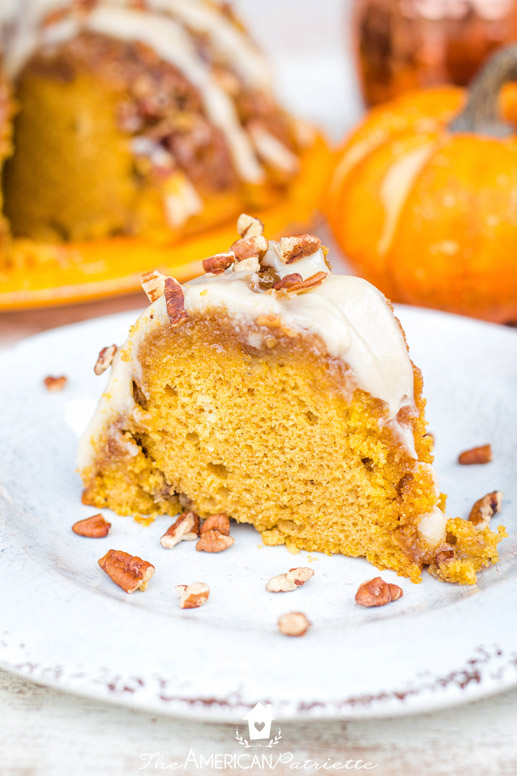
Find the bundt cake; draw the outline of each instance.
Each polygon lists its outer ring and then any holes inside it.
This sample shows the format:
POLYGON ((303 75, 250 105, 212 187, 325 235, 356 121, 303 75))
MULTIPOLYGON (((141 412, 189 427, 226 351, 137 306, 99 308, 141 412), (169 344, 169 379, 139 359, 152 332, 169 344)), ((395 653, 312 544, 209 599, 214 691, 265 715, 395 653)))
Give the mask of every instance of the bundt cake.
MULTIPOLYGON (((124 236, 142 237, 160 246, 236 216, 246 206, 258 208, 282 201, 298 173, 304 150, 315 139, 311 131, 280 108, 273 95, 268 63, 234 15, 229 4, 210 0, 28 0, 0 4, 0 19, 4 52, 4 76, 11 82, 16 113, 13 122, 13 153, 4 165, 4 211, 13 236, 34 256, 37 247, 28 243, 71 244, 107 240, 124 236)), ((0 144, 0 154, 6 155, 10 147, 0 144)), ((0 121, 5 113, 0 92, 0 121)))
MULTIPOLYGON (((186 506, 202 517, 222 512, 239 522, 253 524, 267 545, 285 544, 289 548, 365 557, 379 568, 389 568, 418 582, 424 565, 442 580, 475 583, 477 570, 497 559, 497 543, 503 535, 458 518, 446 518, 443 498, 437 490, 432 463, 432 436, 426 432, 421 372, 411 363, 403 332, 389 303, 377 289, 361 278, 331 274, 320 240, 308 234, 268 243, 259 220, 241 214, 238 223, 239 238, 228 252, 204 260, 205 274, 184 285, 155 271, 144 277, 144 286, 151 303, 132 328, 127 341, 114 356, 109 384, 81 442, 78 463, 84 484, 83 503, 128 515, 173 515, 186 506)), ((107 366, 114 349, 102 352, 99 364, 107 366)))

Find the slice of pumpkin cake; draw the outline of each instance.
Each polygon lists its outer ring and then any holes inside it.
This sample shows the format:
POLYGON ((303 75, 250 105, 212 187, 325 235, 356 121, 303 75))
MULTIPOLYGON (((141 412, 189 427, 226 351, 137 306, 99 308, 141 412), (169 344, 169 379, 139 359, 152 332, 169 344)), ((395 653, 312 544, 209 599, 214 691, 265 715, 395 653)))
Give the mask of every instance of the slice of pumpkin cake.
MULTIPOLYGON (((127 515, 174 515, 184 506, 205 517, 218 512, 257 527, 266 545, 284 544, 289 548, 365 557, 378 567, 391 569, 417 582, 425 564, 440 579, 473 584, 478 569, 496 560, 500 535, 463 520, 446 518, 432 465, 432 436, 426 433, 421 373, 410 360, 404 334, 388 301, 374 286, 359 278, 332 274, 318 238, 305 235, 267 242, 260 222, 243 214, 238 221, 239 238, 228 252, 204 260, 206 274, 184 285, 157 272, 145 276, 143 284, 151 303, 131 329, 127 341, 114 356, 110 381, 80 445, 79 466, 85 487, 83 502, 127 515)), ((110 350, 101 354, 97 372, 109 362, 110 350)))

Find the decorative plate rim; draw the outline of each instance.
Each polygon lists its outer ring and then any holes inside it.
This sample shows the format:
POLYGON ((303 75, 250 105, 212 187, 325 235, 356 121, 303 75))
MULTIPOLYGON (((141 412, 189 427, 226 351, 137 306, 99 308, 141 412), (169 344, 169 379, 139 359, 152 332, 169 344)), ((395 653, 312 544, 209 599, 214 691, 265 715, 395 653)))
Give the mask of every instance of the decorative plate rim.
MULTIPOLYGON (((0 666, 20 676, 66 691, 92 698, 171 715, 216 722, 238 722, 243 714, 259 702, 272 704, 278 720, 299 720, 317 718, 374 718, 422 713, 458 705, 492 695, 517 685, 517 633, 513 639, 507 625, 497 635, 495 627, 503 622, 500 613, 487 620, 487 633, 495 635, 496 639, 476 638, 448 664, 447 670, 417 670, 412 666, 402 681, 389 677, 373 693, 338 693, 330 698, 299 695, 296 699, 269 693, 262 695, 248 686, 243 693, 240 682, 228 683, 224 691, 204 693, 162 670, 147 670, 138 675, 108 667, 96 658, 87 666, 35 656, 38 643, 27 644, 16 630, 24 621, 8 614, 0 631, 0 666)), ((87 338, 118 321, 121 328, 134 316, 135 312, 126 312, 59 328, 37 335, 0 352, 0 366, 7 367, 9 361, 27 353, 42 353, 60 341, 71 343, 81 332, 87 338)), ((446 323, 479 334, 492 332, 517 350, 517 333, 498 326, 435 311, 398 307, 397 311, 405 324, 421 318, 424 323, 434 322, 435 327, 446 323)), ((11 562, 15 578, 26 584, 34 573, 34 564, 41 570, 41 562, 23 549, 23 535, 14 533, 8 510, 0 518, 0 534, 5 559, 11 562), (21 549, 30 561, 22 570, 17 560, 21 549)), ((478 616, 477 611, 491 612, 490 605, 504 596, 509 607, 517 600, 517 579, 496 579, 496 584, 483 591, 483 596, 462 597, 459 619, 468 623, 478 616)), ((427 630, 448 620, 450 607, 458 605, 456 601, 439 609, 421 612, 413 616, 399 618, 402 632, 418 629, 418 622, 428 622, 427 630)), ((122 622, 125 614, 118 598, 104 600, 100 620, 122 622)), ((132 611, 135 624, 159 615, 136 606, 132 611)), ((75 582, 70 598, 76 602, 94 594, 75 582)), ((371 636, 382 632, 383 620, 367 622, 371 636)), ((52 595, 43 588, 38 595, 38 606, 52 595)), ((69 601, 56 604, 56 610, 63 613, 69 601)), ((325 643, 321 635, 313 644, 313 650, 325 643)), ((461 635, 461 623, 455 623, 451 629, 461 635)), ((224 628, 214 635, 216 641, 224 637, 224 628)), ((177 630, 193 627, 184 621, 177 630)), ((18 611, 13 597, 12 611, 18 611)), ((16 592, 14 580, 10 592, 16 592)), ((27 370, 37 369, 30 363, 27 370)))

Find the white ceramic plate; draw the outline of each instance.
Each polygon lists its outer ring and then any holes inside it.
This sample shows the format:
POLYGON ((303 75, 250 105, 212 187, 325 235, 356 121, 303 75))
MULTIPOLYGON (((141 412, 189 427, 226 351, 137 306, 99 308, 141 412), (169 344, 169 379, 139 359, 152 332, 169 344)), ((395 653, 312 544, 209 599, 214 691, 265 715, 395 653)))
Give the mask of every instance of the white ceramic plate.
POLYGON ((28 340, 0 355, 2 432, 0 436, 0 562, 3 576, 0 603, 0 665, 38 681, 95 697, 162 712, 221 720, 238 720, 259 701, 271 703, 276 718, 377 716, 409 713, 452 705, 512 686, 517 680, 516 574, 517 432, 517 333, 512 330, 434 312, 404 308, 399 309, 414 359, 424 371, 430 426, 436 437, 437 465, 442 487, 449 495, 449 513, 466 515, 474 500, 497 487, 505 492, 502 520, 511 534, 502 545, 500 564, 482 573, 478 587, 449 586, 427 576, 419 586, 383 571, 384 579, 402 584, 404 599, 384 608, 372 611, 354 605, 356 586, 377 573, 365 560, 300 553, 295 560, 283 547, 262 548, 259 535, 250 527, 234 526, 235 546, 223 554, 196 553, 194 543, 184 543, 168 552, 157 541, 171 519, 160 519, 148 528, 105 511, 113 526, 107 539, 90 540, 73 535, 70 525, 96 511, 80 504, 81 485, 73 466, 78 437, 106 381, 91 371, 100 346, 123 340, 135 315, 127 313, 55 330, 28 340), (157 571, 146 592, 127 596, 98 568, 97 561, 110 547, 139 555, 155 564, 157 571), (271 595, 264 590, 265 581, 295 564, 312 566, 315 577, 295 593, 271 595), (173 586, 200 580, 211 584, 211 600, 199 610, 181 611, 173 586), (277 616, 291 610, 303 610, 314 624, 304 639, 289 639, 277 634, 277 616), (455 464, 458 451, 488 441, 494 446, 493 464, 464 468, 455 464), (66 373, 70 380, 62 393, 47 393, 41 382, 46 375, 66 373))

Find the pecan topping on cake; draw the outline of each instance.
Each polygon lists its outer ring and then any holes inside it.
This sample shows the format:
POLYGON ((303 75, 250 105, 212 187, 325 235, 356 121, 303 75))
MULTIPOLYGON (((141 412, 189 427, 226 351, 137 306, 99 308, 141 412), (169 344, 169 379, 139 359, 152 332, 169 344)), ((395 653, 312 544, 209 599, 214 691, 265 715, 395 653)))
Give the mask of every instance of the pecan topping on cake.
POLYGON ((292 286, 301 283, 303 280, 302 276, 298 273, 292 273, 285 276, 277 281, 273 284, 272 288, 276 290, 283 290, 287 289, 292 286))
POLYGON ((262 267, 258 275, 258 288, 261 290, 267 290, 273 287, 280 279, 279 275, 276 272, 272 267, 262 267))
POLYGON ((236 260, 235 252, 232 251, 214 255, 203 260, 202 264, 205 271, 214 274, 220 274, 230 267, 236 260))
POLYGON ((165 534, 161 537, 160 542, 163 547, 168 549, 172 548, 182 541, 194 541, 199 537, 200 527, 200 518, 193 512, 187 512, 180 515, 177 519, 168 529, 165 534))
POLYGON ((207 602, 210 594, 210 590, 208 584, 201 582, 196 582, 189 585, 177 585, 175 589, 179 596, 179 604, 180 608, 185 609, 198 608, 207 602))
POLYGON ((48 376, 44 378, 44 384, 47 390, 51 392, 57 392, 63 390, 67 383, 67 377, 63 375, 58 377, 52 376, 48 376))
POLYGON ((297 567, 291 569, 286 573, 277 575, 271 578, 266 585, 267 592, 289 592, 295 590, 309 580, 314 575, 314 571, 307 567, 297 567))
POLYGON ((239 217, 237 223, 237 230, 241 238, 246 239, 253 237, 257 237, 263 235, 264 226, 263 222, 256 218, 243 213, 239 217))
POLYGON ((313 254, 321 248, 321 242, 318 237, 308 234, 304 234, 296 236, 281 238, 275 245, 275 251, 282 262, 286 264, 291 264, 313 254))
POLYGON ((281 634, 292 637, 299 637, 305 635, 311 625, 311 623, 306 616, 306 615, 300 612, 291 612, 281 616, 278 621, 278 627, 281 634))
POLYGON ((238 261, 254 257, 261 259, 268 250, 269 244, 267 240, 263 235, 238 240, 232 244, 231 249, 234 253, 238 261))
POLYGON ((88 518, 75 522, 72 527, 73 532, 81 536, 89 538, 103 538, 107 536, 112 524, 105 520, 102 514, 99 513, 88 518))
POLYGON ((111 365, 118 349, 116 345, 112 343, 112 345, 102 348, 98 356, 96 363, 94 367, 94 372, 96 375, 100 375, 106 371, 111 365))
POLYGON ((258 257, 250 257, 250 258, 239 261, 233 264, 233 271, 244 271, 250 273, 259 273, 261 269, 261 265, 258 257))
POLYGON ((356 603, 361 606, 368 607, 372 607, 383 606, 402 597, 403 593, 402 589, 395 584, 387 583, 380 577, 376 577, 362 584, 358 589, 355 598, 356 603))
POLYGON ((488 463, 492 461, 492 451, 490 443, 484 445, 472 448, 461 453, 458 458, 458 462, 463 465, 484 464, 488 463))
POLYGON ((180 283, 171 277, 167 277, 165 281, 164 290, 167 312, 171 325, 175 326, 179 324, 188 317, 184 304, 184 294, 180 283))
POLYGON ((491 518, 497 513, 500 512, 503 494, 501 491, 494 491, 487 494, 475 502, 472 508, 468 519, 472 523, 480 530, 489 526, 491 518))
POLYGON ((143 591, 145 590, 150 579, 153 575, 155 571, 155 567, 148 562, 143 560, 137 556, 133 556, 123 551, 110 549, 98 562, 99 566, 108 574, 113 581, 127 593, 132 593, 139 589, 143 591))
MULTIPOLYGON (((274 289, 284 291, 289 294, 293 293, 297 294, 321 285, 328 275, 328 273, 321 271, 309 277, 309 278, 297 280, 291 280, 286 284, 282 286, 275 284, 274 289)), ((299 276, 297 272, 292 275, 285 276, 282 280, 284 281, 289 278, 292 278, 294 274, 299 276)))
POLYGON ((142 287, 148 298, 150 303, 153 303, 164 294, 166 276, 156 270, 153 270, 142 275, 141 282, 142 287))

